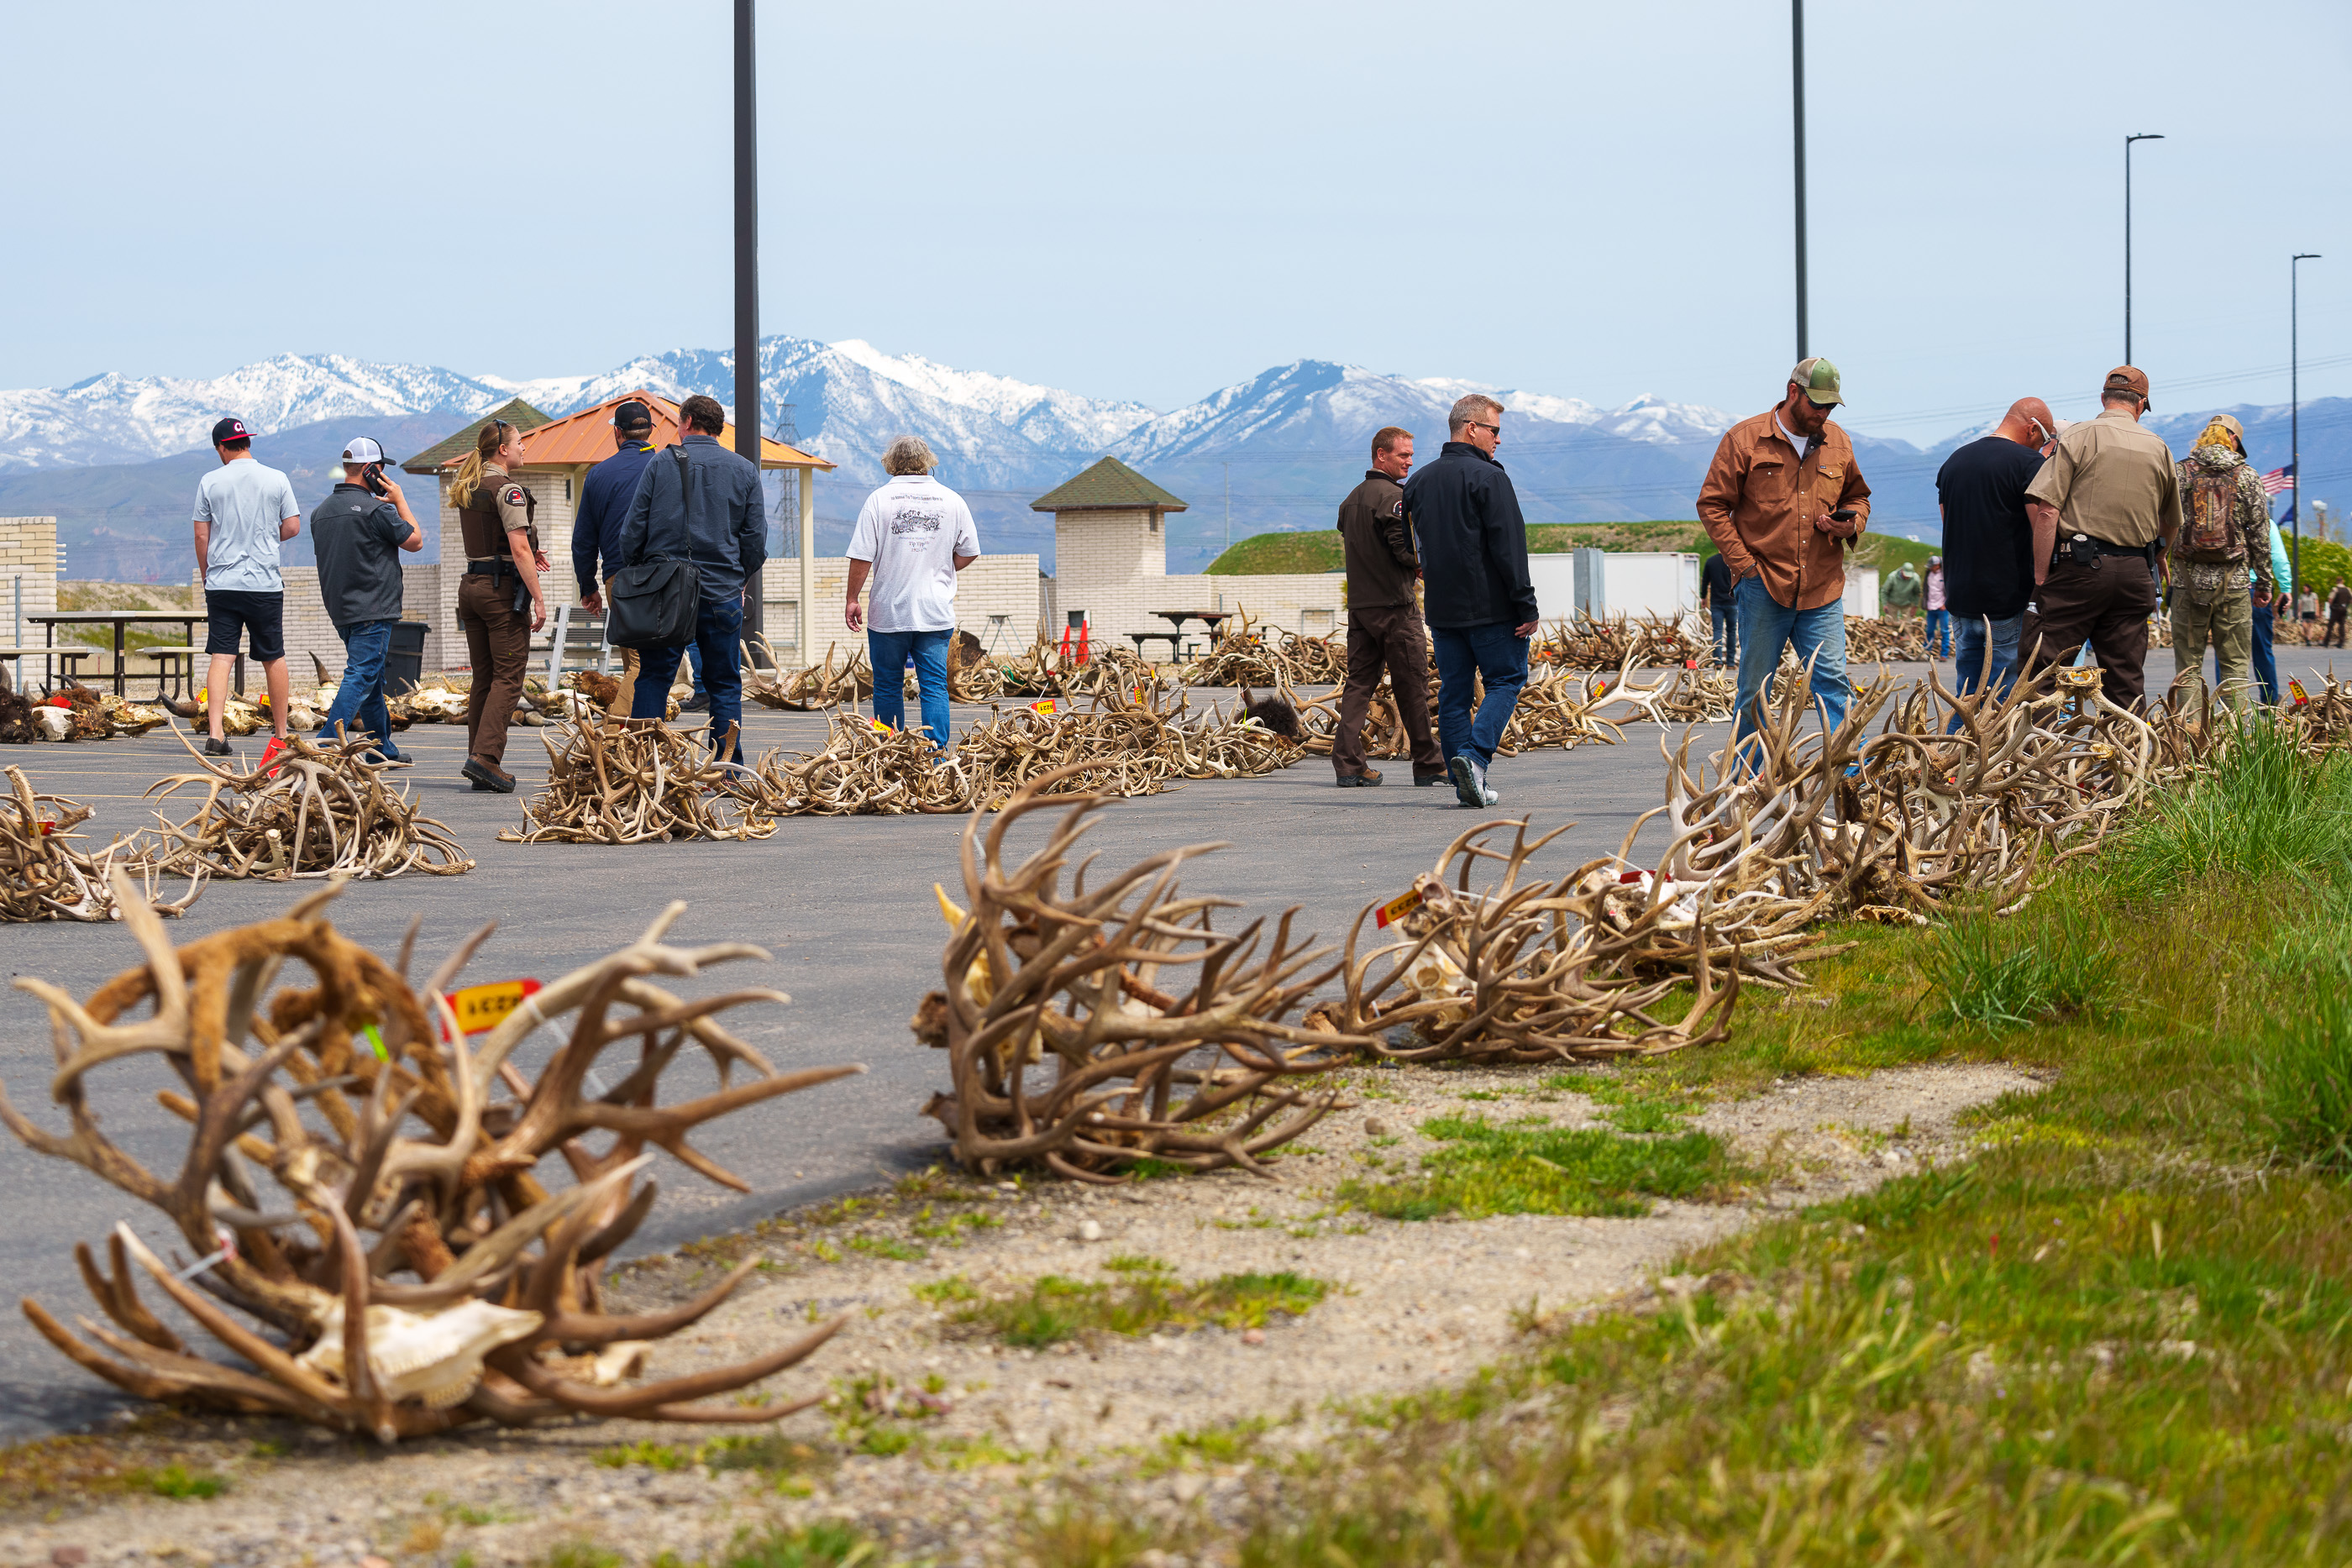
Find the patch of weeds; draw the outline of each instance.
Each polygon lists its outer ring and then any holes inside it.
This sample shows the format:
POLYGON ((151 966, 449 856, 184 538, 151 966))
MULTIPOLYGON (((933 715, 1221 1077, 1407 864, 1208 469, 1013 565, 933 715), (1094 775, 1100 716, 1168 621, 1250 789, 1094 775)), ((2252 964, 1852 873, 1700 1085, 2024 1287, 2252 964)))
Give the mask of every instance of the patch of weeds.
POLYGON ((1210 1324, 1230 1329, 1261 1327, 1275 1314, 1302 1316, 1322 1300, 1331 1287, 1325 1281, 1291 1272, 1227 1274, 1202 1284, 1185 1284, 1162 1270, 1142 1269, 1109 1283, 1081 1281, 1051 1275, 1036 1280, 1027 1291, 968 1305, 956 1314, 955 1321, 982 1327, 1013 1345, 1037 1348, 1104 1332, 1137 1338, 1164 1327, 1189 1328, 1210 1324))
POLYGON ((828 1521, 793 1530, 778 1530, 757 1539, 739 1540, 721 1561, 721 1568, 852 1568, 874 1560, 879 1552, 875 1543, 862 1540, 847 1524, 828 1521))
POLYGON ((604 1448, 593 1455, 593 1462, 600 1467, 620 1469, 631 1466, 642 1466, 664 1472, 674 1472, 687 1469, 698 1461, 693 1449, 677 1445, 642 1440, 637 1442, 604 1448))
POLYGON ((1190 1167, 1177 1164, 1147 1157, 1134 1161, 1125 1167, 1125 1175, 1132 1180, 1148 1181, 1189 1174, 1190 1167))
POLYGON ((541 1568, 625 1568, 625 1559, 617 1552, 583 1540, 556 1546, 538 1561, 541 1568))
POLYGON ((2119 991, 2119 964, 2105 911, 2070 901, 2057 906, 2054 917, 2029 923, 1980 914, 1955 919, 1936 929, 1936 944, 1925 964, 1928 977, 1946 996, 1944 1017, 1998 1034, 2050 1021, 2098 1019, 2110 1009, 2119 991))
POLYGON ((521 1512, 496 1506, 485 1508, 461 1504, 446 1503, 439 1505, 442 1515, 448 1522, 476 1527, 520 1521, 529 1517, 521 1512))
POLYGON ((926 1457, 951 1469, 961 1470, 994 1465, 1020 1464, 1028 1457, 1022 1452, 1005 1448, 992 1435, 982 1434, 970 1437, 941 1437, 929 1439, 926 1444, 926 1457))
POLYGON ((1472 1119, 1442 1116, 1423 1124, 1422 1132, 1445 1145, 1423 1158, 1421 1175, 1389 1182, 1353 1180, 1341 1184, 1337 1196, 1366 1212, 1394 1219, 1421 1220, 1454 1213, 1469 1218, 1505 1214, 1636 1216, 1649 1212, 1653 1198, 1689 1197, 1723 1189, 1738 1178, 1722 1143, 1711 1134, 1694 1131, 1665 1138, 1638 1138, 1603 1130, 1504 1126, 1472 1119))
POLYGON ((808 1251, 820 1261, 827 1263, 838 1262, 842 1257, 842 1251, 822 1238, 808 1245, 808 1251))
POLYGON ((1479 1090, 1462 1092, 1458 1097, 1462 1100, 1469 1102, 1491 1102, 1499 1101, 1505 1098, 1503 1094, 1496 1091, 1479 1090))
POLYGON ((820 1458, 819 1451, 812 1446, 774 1434, 735 1436, 716 1439, 703 1447, 700 1458, 714 1471, 755 1469, 763 1472, 785 1472, 808 1468, 820 1458))
POLYGON ((913 1287, 911 1293, 919 1299, 933 1302, 968 1301, 978 1299, 980 1292, 966 1278, 959 1274, 937 1281, 926 1282, 913 1287))
POLYGON ((966 1210, 936 1218, 931 1206, 927 1206, 909 1225, 910 1231, 917 1237, 951 1246, 961 1245, 970 1233, 978 1230, 1002 1228, 1004 1222, 1001 1217, 978 1210, 966 1210))
POLYGON ((1155 1545, 1156 1535, 1127 1512, 1108 1511, 1092 1503, 1076 1503, 1025 1518, 1016 1531, 1018 1559, 1041 1568, 1129 1568, 1155 1545))
POLYGON ((867 1235, 851 1237, 845 1243, 850 1249, 868 1255, 900 1261, 919 1261, 929 1256, 926 1249, 890 1238, 867 1235))
POLYGON ((262 1438, 253 1441, 248 1449, 248 1457, 257 1459, 273 1459, 284 1457, 291 1451, 286 1442, 272 1438, 262 1438))
POLYGON ((1115 1272, 1133 1274, 1173 1274, 1174 1265, 1149 1255, 1119 1254, 1108 1259, 1101 1266, 1106 1270, 1115 1272))
POLYGON ((1271 1424, 1264 1417, 1247 1417, 1226 1426, 1168 1435, 1161 1439, 1157 1453, 1148 1456, 1138 1468, 1140 1474, 1150 1477, 1196 1463, 1228 1465, 1247 1461, 1258 1451, 1261 1438, 1271 1424))
POLYGON ((123 1479, 125 1489, 170 1499, 209 1499, 222 1495, 228 1488, 227 1479, 215 1474, 193 1472, 177 1462, 156 1468, 139 1468, 127 1472, 123 1479))
POLYGON ((2299 1006, 2283 997, 2279 1013, 2270 1019, 2247 1077, 2248 1118, 2253 1133, 2278 1159, 2336 1172, 2352 1170, 2352 996, 2340 979, 2315 977, 2299 1006))

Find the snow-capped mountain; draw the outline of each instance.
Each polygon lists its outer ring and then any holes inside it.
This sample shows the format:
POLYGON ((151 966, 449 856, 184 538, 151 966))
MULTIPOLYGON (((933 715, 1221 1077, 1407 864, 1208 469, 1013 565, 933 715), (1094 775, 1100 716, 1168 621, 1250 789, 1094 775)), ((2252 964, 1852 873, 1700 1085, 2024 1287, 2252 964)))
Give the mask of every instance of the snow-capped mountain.
POLYGON ((0 470, 142 461, 207 444, 211 424, 231 411, 257 431, 272 431, 331 419, 389 418, 442 411, 471 416, 503 400, 497 387, 437 367, 363 362, 338 355, 303 356, 289 352, 207 380, 100 374, 65 388, 0 392, 0 470))

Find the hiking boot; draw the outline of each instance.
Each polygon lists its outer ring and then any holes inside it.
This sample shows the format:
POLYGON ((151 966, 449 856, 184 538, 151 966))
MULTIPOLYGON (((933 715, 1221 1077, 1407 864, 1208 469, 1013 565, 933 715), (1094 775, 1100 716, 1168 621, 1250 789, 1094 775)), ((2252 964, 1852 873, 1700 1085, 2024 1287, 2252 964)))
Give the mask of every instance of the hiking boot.
POLYGON ((709 700, 707 695, 698 695, 681 703, 679 706, 679 713, 705 713, 709 711, 709 700))
POLYGON ((226 740, 220 737, 207 737, 202 749, 204 755, 213 757, 234 757, 234 752, 226 740))
POLYGON ((1412 777, 1412 783, 1415 788, 1433 787, 1449 783, 1451 779, 1450 772, 1444 768, 1427 772, 1415 768, 1412 777))
POLYGON ((1360 774, 1338 774, 1335 780, 1338 788, 1364 788, 1378 787, 1382 781, 1383 776, 1379 770, 1369 769, 1360 774))
POLYGON ((461 770, 464 776, 470 780, 475 790, 512 794, 516 788, 516 780, 512 775, 474 758, 468 758, 461 770))

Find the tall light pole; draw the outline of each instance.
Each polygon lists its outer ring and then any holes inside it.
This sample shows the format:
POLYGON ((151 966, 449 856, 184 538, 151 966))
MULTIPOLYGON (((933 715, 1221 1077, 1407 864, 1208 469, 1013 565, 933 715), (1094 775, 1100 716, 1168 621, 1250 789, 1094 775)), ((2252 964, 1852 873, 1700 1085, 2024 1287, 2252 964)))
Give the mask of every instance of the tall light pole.
POLYGON ((1791 0, 1793 103, 1795 305, 1796 308, 1796 353, 1799 362, 1809 356, 1803 14, 1802 0, 1791 0))
POLYGON ((2136 133, 2125 138, 2126 158, 2125 196, 2126 200, 2125 268, 2125 342, 2124 363, 2133 363, 2131 344, 2132 289, 2131 153, 2132 144, 2139 141, 2166 139, 2161 133, 2136 133))
POLYGON ((2291 398, 2290 517, 2292 525, 2291 568, 2299 591, 2302 581, 2299 557, 2301 510, 2299 503, 2299 265, 2302 259, 2320 259, 2318 253, 2298 253, 2291 258, 2291 398))
MULTIPOLYGON (((757 465, 761 460, 762 419, 758 332, 758 211, 756 160, 754 0, 734 0, 735 398, 736 451, 757 465)), ((764 583, 756 579, 747 584, 743 622, 754 648, 764 636, 764 583)))

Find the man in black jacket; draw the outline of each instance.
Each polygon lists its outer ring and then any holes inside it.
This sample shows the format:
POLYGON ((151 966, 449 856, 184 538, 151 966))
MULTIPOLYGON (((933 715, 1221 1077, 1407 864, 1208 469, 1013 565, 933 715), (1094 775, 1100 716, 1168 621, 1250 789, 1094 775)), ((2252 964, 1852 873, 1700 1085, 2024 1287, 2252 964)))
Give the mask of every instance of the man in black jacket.
MULTIPOLYGON (((692 560, 698 579, 699 608, 694 641, 699 646, 709 702, 709 739, 720 760, 740 763, 740 608, 747 584, 756 592, 766 555, 766 517, 760 472, 755 465, 720 444, 725 412, 713 397, 698 394, 686 400, 679 409, 684 430, 679 446, 656 455, 646 465, 623 524, 620 559, 628 566, 655 557, 692 560)), ((631 717, 662 719, 682 648, 644 648, 631 717)))
POLYGON ((1499 444, 1502 406, 1492 398, 1473 392, 1454 402, 1449 416, 1450 435, 1438 460, 1404 486, 1404 507, 1419 540, 1426 612, 1440 673, 1439 731, 1459 800, 1467 808, 1496 805, 1500 798, 1487 784, 1486 769, 1528 676, 1528 640, 1538 628, 1537 601, 1529 572, 1523 520, 1512 484, 1492 455, 1499 444), (1483 677, 1485 698, 1472 713, 1473 685, 1483 677))
POLYGON ((1412 750, 1415 786, 1435 785, 1447 779, 1447 769, 1430 727, 1426 686, 1427 657, 1414 591, 1419 565, 1404 517, 1402 483, 1412 469, 1414 442, 1411 432, 1391 425, 1378 432, 1372 440, 1372 467, 1339 507, 1339 521, 1347 566, 1348 664, 1332 756, 1339 788, 1378 786, 1383 776, 1365 764, 1362 723, 1384 666, 1412 750))

